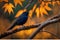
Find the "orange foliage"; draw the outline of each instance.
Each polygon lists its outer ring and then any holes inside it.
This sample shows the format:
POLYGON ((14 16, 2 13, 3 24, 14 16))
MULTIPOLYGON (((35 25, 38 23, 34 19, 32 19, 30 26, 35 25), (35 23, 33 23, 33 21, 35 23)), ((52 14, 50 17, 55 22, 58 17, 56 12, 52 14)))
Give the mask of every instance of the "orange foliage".
POLYGON ((31 17, 33 12, 35 11, 37 5, 35 4, 33 8, 29 11, 29 16, 31 17))
POLYGON ((25 0, 14 0, 15 6, 18 4, 20 4, 22 7, 22 2, 25 0))
MULTIPOLYGON (((48 0, 48 2, 43 2, 47 0, 42 1, 42 0, 37 0, 40 2, 41 1, 41 3, 37 9, 36 6, 37 8, 37 4, 35 4, 31 10, 29 12, 29 16, 32 17, 33 12, 36 12, 36 15, 39 19, 39 16, 43 16, 44 14, 48 15, 48 12, 46 12, 51 10, 52 10, 48 5, 50 4, 54 6, 56 3, 59 4, 60 4, 60 2, 59 1, 55 1, 49 2, 52 0, 48 0), (46 11, 46 10, 47 10, 47 11, 46 11)), ((8 11, 10 15, 11 11, 13 14, 13 9, 11 8, 15 8, 14 7, 10 2, 9 4, 7 3, 2 7, 5 8, 5 11, 3 12, 7 12, 8 11)), ((15 7, 16 5, 19 4, 22 6, 22 2, 26 0, 14 0, 15 7)), ((23 9, 23 10, 19 10, 16 15, 15 17, 17 17, 22 13, 27 10, 23 9)), ((8 0, 2 0, 0 1, 4 1, 8 2, 8 0)))
POLYGON ((36 9, 36 14, 38 18, 40 14, 42 17, 44 13, 45 14, 48 15, 47 11, 45 10, 51 11, 49 10, 53 10, 49 7, 48 8, 48 3, 45 4, 43 1, 40 5, 41 6, 36 9))
POLYGON ((4 12, 7 12, 8 11, 10 15, 11 11, 13 14, 13 9, 11 9, 15 7, 10 3, 9 4, 7 3, 1 8, 5 8, 4 12))

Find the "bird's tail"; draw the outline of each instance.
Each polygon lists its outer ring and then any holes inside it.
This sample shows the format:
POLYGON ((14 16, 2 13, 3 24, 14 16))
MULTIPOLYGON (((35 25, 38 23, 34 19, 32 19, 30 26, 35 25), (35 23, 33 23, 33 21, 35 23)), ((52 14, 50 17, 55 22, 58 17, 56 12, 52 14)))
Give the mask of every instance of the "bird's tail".
POLYGON ((14 28, 15 24, 14 24, 10 26, 7 30, 10 30, 14 28))

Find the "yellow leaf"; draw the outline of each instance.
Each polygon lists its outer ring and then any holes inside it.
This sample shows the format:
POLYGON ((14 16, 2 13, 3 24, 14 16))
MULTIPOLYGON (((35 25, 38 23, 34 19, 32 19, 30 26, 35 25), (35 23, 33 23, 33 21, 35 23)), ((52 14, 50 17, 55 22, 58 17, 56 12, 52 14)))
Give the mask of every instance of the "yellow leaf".
POLYGON ((33 9, 29 11, 29 16, 32 17, 32 15, 37 5, 35 4, 33 7, 33 9))
POLYGON ((48 12, 47 11, 51 11, 52 9, 49 7, 48 4, 51 4, 51 2, 43 2, 40 4, 40 7, 38 7, 35 12, 36 12, 37 17, 39 17, 40 14, 42 17, 44 14, 48 15, 48 12), (46 10, 48 10, 46 11, 46 10))
POLYGON ((17 18, 18 17, 24 12, 27 10, 25 8, 24 10, 20 10, 17 12, 15 17, 17 18))
POLYGON ((48 15, 48 14, 44 7, 40 7, 40 13, 42 17, 43 15, 44 14, 48 15))
MULTIPOLYGON (((48 12, 47 11, 51 11, 52 9, 48 6, 48 4, 51 4, 51 2, 44 2, 43 0, 42 3, 40 4, 40 7, 37 8, 36 7, 37 4, 36 4, 33 6, 32 10, 29 11, 29 15, 31 17, 34 11, 36 12, 36 16, 39 18, 40 14, 42 17, 44 14, 48 15, 48 12), (35 9, 37 9, 35 10, 35 9), (46 10, 48 10, 46 11, 46 10)), ((51 1, 51 0, 48 1, 51 1)), ((39 0, 40 1, 40 0, 39 0)))
POLYGON ((7 2, 8 2, 8 0, 0 0, 0 2, 4 2, 2 1, 7 2))
POLYGON ((7 12, 8 11, 9 15, 12 11, 13 14, 13 9, 11 9, 15 7, 10 3, 9 4, 7 3, 1 8, 5 8, 4 12, 7 12))
POLYGON ((45 10, 45 8, 41 6, 41 7, 36 9, 36 14, 38 18, 40 14, 42 17, 43 15, 44 14, 48 15, 48 14, 46 10, 49 8, 46 8, 45 10))
POLYGON ((39 19, 40 12, 39 14, 39 8, 36 9, 36 14, 39 19))
POLYGON ((15 6, 18 4, 20 4, 22 7, 22 2, 25 0, 14 0, 15 6))
POLYGON ((41 2, 40 6, 44 6, 45 4, 46 3, 42 1, 42 4, 41 2))
POLYGON ((48 8, 48 5, 45 5, 44 8, 49 11, 52 10, 49 6, 48 8))
POLYGON ((52 4, 52 2, 45 2, 45 6, 46 5, 52 4))
POLYGON ((33 11, 31 9, 29 12, 29 17, 32 17, 33 11))

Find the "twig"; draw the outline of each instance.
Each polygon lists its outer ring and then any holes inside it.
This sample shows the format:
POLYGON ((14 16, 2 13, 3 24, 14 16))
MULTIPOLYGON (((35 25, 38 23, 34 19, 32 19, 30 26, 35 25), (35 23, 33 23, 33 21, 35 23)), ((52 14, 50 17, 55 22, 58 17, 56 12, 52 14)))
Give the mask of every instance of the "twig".
POLYGON ((24 9, 28 8, 33 1, 34 0, 30 0, 28 4, 24 7, 24 9))
POLYGON ((49 20, 48 20, 42 23, 36 30, 36 31, 33 32, 31 36, 30 34, 30 37, 27 39, 31 39, 34 38, 35 35, 44 28, 46 27, 46 25, 57 22, 60 20, 60 18, 57 19, 49 20))

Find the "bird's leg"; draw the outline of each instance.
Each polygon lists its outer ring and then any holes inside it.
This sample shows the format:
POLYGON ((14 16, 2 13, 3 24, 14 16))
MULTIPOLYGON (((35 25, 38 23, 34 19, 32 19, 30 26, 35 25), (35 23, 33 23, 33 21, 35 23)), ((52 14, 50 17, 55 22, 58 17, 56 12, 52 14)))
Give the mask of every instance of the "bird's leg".
POLYGON ((18 29, 22 27, 25 28, 25 26, 24 25, 20 25, 16 28, 14 29, 18 29))
POLYGON ((26 27, 23 25, 19 25, 18 29, 19 28, 22 27, 26 27))
POLYGON ((25 27, 25 25, 22 25, 22 27, 25 27))

